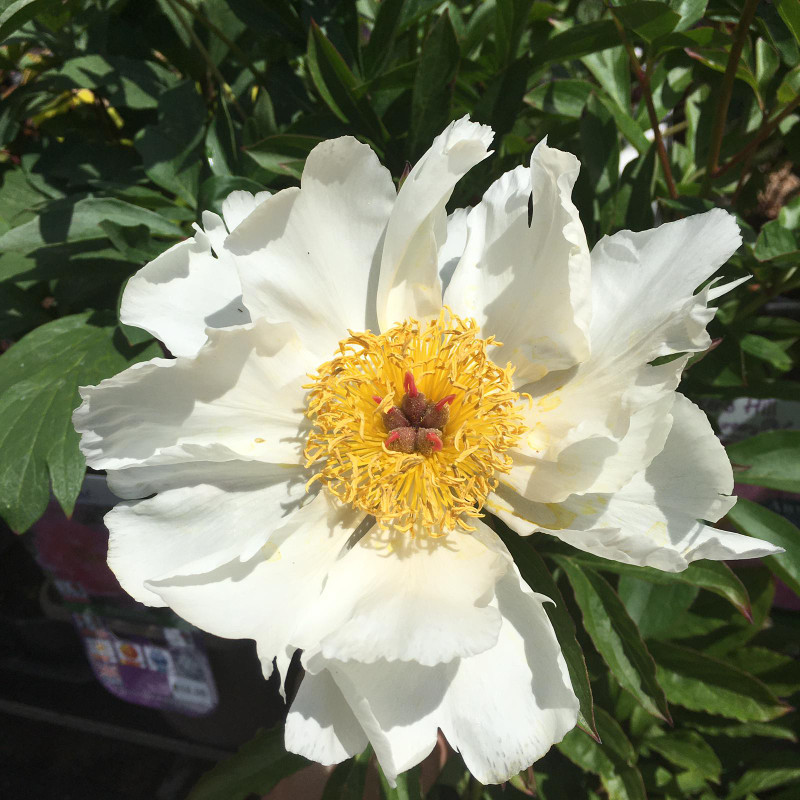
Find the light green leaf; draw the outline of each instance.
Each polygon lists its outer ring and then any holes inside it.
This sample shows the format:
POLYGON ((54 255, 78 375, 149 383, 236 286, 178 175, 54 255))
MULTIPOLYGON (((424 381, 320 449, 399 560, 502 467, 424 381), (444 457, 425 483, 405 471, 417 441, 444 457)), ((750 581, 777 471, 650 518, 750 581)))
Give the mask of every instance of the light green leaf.
POLYGON ((775 430, 761 433, 749 439, 727 446, 728 456, 736 468, 735 476, 736 482, 768 487, 800 494, 800 431, 775 430))
POLYGON ((739 341, 742 351, 770 364, 782 372, 786 372, 792 369, 793 363, 791 356, 777 342, 756 334, 745 334, 739 341))
POLYGON ((308 766, 310 762, 298 755, 286 752, 283 742, 283 726, 278 726, 269 730, 259 732, 233 756, 217 765, 202 777, 189 794, 187 800, 244 800, 253 794, 265 795, 282 779, 308 766))
POLYGON ((790 587, 796 594, 800 595, 800 530, 784 517, 758 504, 740 497, 736 505, 729 511, 727 517, 739 531, 748 535, 765 540, 780 547, 784 548, 786 552, 768 557, 764 562, 767 567, 790 587))
POLYGON ((381 787, 381 793, 383 800, 422 800, 423 796, 420 779, 420 767, 418 766, 398 775, 396 779, 397 787, 391 788, 382 771, 379 767, 379 775, 381 787))
POLYGON ((525 102, 534 108, 547 114, 553 114, 579 120, 588 98, 594 87, 590 82, 576 79, 561 79, 559 80, 550 80, 535 88, 525 95, 525 102))
POLYGON ((556 561, 565 571, 575 593, 575 599, 582 613, 584 625, 598 651, 605 661, 618 683, 635 697, 644 708, 652 714, 666 720, 670 718, 667 702, 662 689, 658 684, 654 662, 636 627, 616 593, 603 577, 567 558, 557 556, 556 561))
POLYGON ((699 591, 699 587, 684 583, 675 583, 665 586, 660 586, 645 580, 626 575, 621 577, 618 584, 618 593, 629 614, 638 627, 643 638, 657 637, 677 624, 683 612, 689 608, 699 591))
POLYGON ((719 660, 708 657, 697 651, 674 644, 652 641, 649 646, 658 666, 658 678, 670 703, 695 711, 702 711, 747 722, 752 721, 767 722, 785 714, 788 710, 764 684, 754 677, 719 660))
POLYGON ((626 27, 634 31, 646 41, 650 42, 673 31, 681 20, 680 15, 671 9, 666 3, 643 0, 615 8, 614 13, 626 27))

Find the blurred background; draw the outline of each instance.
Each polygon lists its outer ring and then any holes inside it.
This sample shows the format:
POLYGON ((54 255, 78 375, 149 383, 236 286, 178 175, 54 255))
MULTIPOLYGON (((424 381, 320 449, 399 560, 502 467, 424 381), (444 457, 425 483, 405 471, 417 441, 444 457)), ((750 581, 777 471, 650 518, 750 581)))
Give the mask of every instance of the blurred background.
POLYGON ((724 524, 785 546, 787 553, 761 564, 694 566, 677 578, 568 555, 542 535, 535 544, 568 610, 589 692, 586 733, 578 729, 529 772, 503 788, 477 786, 444 748, 393 791, 368 769, 370 753, 337 769, 324 791, 326 800, 360 797, 363 789, 385 798, 561 798, 791 800, 800 796, 797 706, 800 683, 800 377, 797 366, 800 331, 800 4, 795 0, 595 0, 444 2, 437 0, 0 0, 0 734, 0 793, 7 797, 231 800, 278 789, 284 797, 319 798, 328 774, 312 768, 298 784, 279 783, 308 763, 282 752, 280 728, 286 709, 273 681, 263 681, 252 642, 223 641, 199 632, 165 609, 148 609, 128 599, 105 564, 107 535, 101 518, 116 501, 99 474, 87 474, 70 421, 78 389, 165 352, 148 333, 118 322, 119 297, 130 274, 191 232, 232 190, 275 191, 297 184, 308 152, 323 139, 350 133, 369 143, 398 180, 450 121, 466 114, 495 128, 494 154, 457 185, 452 208, 474 204, 495 177, 524 162, 540 139, 578 156, 583 166, 574 194, 590 243, 623 228, 639 230, 716 206, 736 214, 745 242, 721 275, 752 278, 726 297, 711 328, 715 347, 693 359, 680 389, 708 411, 734 462, 741 500, 724 524), (633 625, 635 639, 621 643, 605 639, 588 606, 554 559, 567 558, 609 590, 600 605, 612 621, 633 625), (617 648, 626 658, 644 654, 649 678, 635 679, 616 660, 617 648))

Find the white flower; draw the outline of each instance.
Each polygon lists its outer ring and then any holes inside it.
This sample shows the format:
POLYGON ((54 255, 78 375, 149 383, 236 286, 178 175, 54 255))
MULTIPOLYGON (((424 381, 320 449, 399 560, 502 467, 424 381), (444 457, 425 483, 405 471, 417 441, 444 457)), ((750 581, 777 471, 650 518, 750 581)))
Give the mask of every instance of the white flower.
POLYGON ((309 155, 299 188, 254 197, 237 191, 223 204, 223 219, 207 212, 194 238, 173 247, 131 278, 123 298, 121 320, 154 333, 178 358, 156 359, 82 391, 84 401, 74 418, 89 465, 107 470, 111 487, 126 500, 109 513, 109 562, 127 592, 143 603, 165 606, 217 636, 255 638, 267 675, 276 661, 282 675, 298 647, 306 673, 287 720, 286 745, 327 765, 357 753, 370 741, 390 781, 431 752, 440 728, 480 782, 500 782, 539 758, 575 724, 578 705, 543 602, 522 580, 502 542, 476 514, 488 508, 524 536, 539 528, 601 556, 678 571, 695 558, 743 558, 775 552, 771 545, 696 522, 717 519, 733 504, 731 468, 703 413, 675 391, 687 354, 653 367, 655 357, 707 348, 708 303, 733 286, 696 288, 727 260, 741 242, 733 218, 718 210, 637 234, 625 232, 603 239, 590 255, 570 193, 580 167, 574 157, 540 143, 528 168, 518 167, 491 186, 479 206, 446 217, 445 206, 459 177, 489 154, 492 131, 463 118, 446 128, 398 191, 370 148, 348 137, 322 143, 309 155))

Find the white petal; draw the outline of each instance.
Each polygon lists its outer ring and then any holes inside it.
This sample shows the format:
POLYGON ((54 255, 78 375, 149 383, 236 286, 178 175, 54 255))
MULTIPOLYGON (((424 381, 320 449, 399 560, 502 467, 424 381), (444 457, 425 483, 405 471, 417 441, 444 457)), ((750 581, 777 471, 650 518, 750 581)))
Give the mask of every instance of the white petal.
POLYGON ((308 665, 311 670, 329 669, 366 733, 389 781, 424 759, 434 748, 439 727, 452 745, 461 751, 471 772, 483 783, 504 781, 540 757, 576 724, 578 702, 571 688, 568 671, 551 626, 541 604, 543 598, 530 591, 513 568, 497 583, 497 597, 492 602, 504 619, 497 644, 481 654, 434 666, 425 666, 412 662, 381 662, 369 663, 329 661, 314 656, 308 665))
POLYGON ((516 368, 515 381, 518 385, 541 379, 548 371, 568 369, 589 355, 588 336, 590 316, 590 257, 585 235, 570 195, 581 165, 573 155, 548 147, 544 141, 535 148, 529 170, 520 167, 504 175, 490 187, 482 201, 469 213, 467 246, 443 299, 456 313, 476 318, 484 336, 492 335, 504 344, 493 358, 499 363, 512 362, 516 368), (531 226, 527 225, 530 196, 534 199, 531 226))
POLYGON ((446 701, 447 714, 441 725, 442 731, 452 746, 460 751, 469 770, 480 783, 499 783, 508 779, 541 757, 573 728, 576 722, 579 703, 572 689, 567 667, 539 595, 534 594, 513 569, 497 585, 497 603, 504 620, 497 645, 484 653, 460 660, 458 672, 447 690, 446 701))
POLYGON ((315 762, 325 765, 336 764, 363 751, 368 743, 368 739, 329 672, 325 670, 316 675, 306 672, 286 719, 285 736, 285 746, 287 750, 301 755, 315 762))
POLYGON ((447 288, 457 265, 463 254, 467 239, 467 219, 471 209, 465 208, 454 211, 447 219, 446 238, 444 243, 440 245, 438 253, 438 273, 444 291, 447 288))
POLYGON ((180 465, 164 467, 185 475, 185 484, 166 489, 150 499, 119 503, 104 519, 110 532, 108 562, 123 588, 136 600, 151 605, 162 605, 161 597, 144 587, 145 581, 181 575, 205 573, 235 559, 247 561, 263 546, 272 530, 285 524, 286 518, 297 510, 306 498, 304 473, 298 468, 235 461, 207 464, 204 476, 185 474, 180 465))
POLYGON ((532 503, 505 491, 490 499, 489 507, 513 528, 523 534, 531 533, 534 525, 585 551, 609 559, 671 571, 681 571, 692 561, 702 558, 725 559, 751 558, 779 552, 778 548, 760 540, 711 528, 697 519, 715 521, 727 512, 736 500, 728 495, 733 489, 732 472, 724 449, 715 436, 704 414, 686 398, 677 394, 672 410, 673 423, 663 450, 646 470, 640 471, 617 493, 576 495, 557 505, 532 503))
POLYGON ((225 461, 239 458, 291 464, 300 463, 306 375, 315 365, 315 358, 304 350, 289 326, 262 322, 223 331, 209 331, 210 341, 195 358, 160 359, 138 364, 94 387, 81 387, 83 403, 73 414, 75 428, 82 436, 81 447, 91 467, 106 469, 196 461, 225 461))
POLYGON ((227 230, 231 232, 263 202, 271 196, 271 192, 263 191, 255 194, 242 190, 237 190, 228 195, 222 204, 222 214, 227 230))
POLYGON ((710 287, 694 296, 695 289, 729 259, 742 242, 738 227, 732 215, 717 208, 708 212, 665 224, 653 230, 637 233, 623 231, 600 240, 592 252, 593 312, 592 347, 622 358, 633 350, 644 361, 675 352, 704 350, 711 344, 705 328, 715 311, 706 308, 707 301, 720 295, 710 287))
POLYGON ((225 638, 251 638, 255 640, 263 664, 268 665, 278 655, 279 665, 286 665, 293 649, 293 634, 298 624, 306 614, 314 612, 328 570, 342 552, 363 514, 341 506, 333 506, 321 492, 313 501, 288 518, 285 524, 273 531, 264 547, 246 562, 237 559, 208 573, 147 582, 147 586, 181 617, 204 630, 225 638))
POLYGON ((396 195, 392 179, 370 148, 349 136, 321 143, 309 155, 304 168, 300 190, 285 190, 264 201, 230 236, 225 246, 236 255, 247 305, 254 317, 262 316, 272 322, 292 322, 302 340, 321 360, 331 358, 338 342, 346 337, 348 329, 361 331, 376 328, 374 300, 381 241, 396 195))
POLYGON ((199 229, 194 237, 178 243, 139 270, 128 282, 121 301, 120 318, 123 323, 147 330, 158 339, 176 356, 194 356, 207 339, 206 327, 216 328, 248 323, 251 316, 242 301, 242 289, 235 266, 229 258, 217 258, 212 251, 210 238, 199 229))
POLYGON ((485 650, 495 643, 500 624, 498 612, 489 606, 495 583, 509 566, 506 556, 486 546, 478 536, 465 532, 452 532, 437 538, 423 535, 413 538, 406 533, 375 529, 366 535, 331 570, 317 611, 297 633, 296 645, 311 653, 320 651, 326 659, 349 660, 372 663, 380 659, 410 661, 431 665, 485 650))
POLYGON ((386 233, 377 292, 377 312, 380 329, 384 330, 411 317, 421 320, 436 316, 441 308, 441 285, 438 274, 437 253, 446 235, 446 205, 458 180, 470 169, 488 156, 493 133, 489 127, 477 124, 465 117, 450 124, 434 141, 429 149, 411 171, 401 187, 386 233))

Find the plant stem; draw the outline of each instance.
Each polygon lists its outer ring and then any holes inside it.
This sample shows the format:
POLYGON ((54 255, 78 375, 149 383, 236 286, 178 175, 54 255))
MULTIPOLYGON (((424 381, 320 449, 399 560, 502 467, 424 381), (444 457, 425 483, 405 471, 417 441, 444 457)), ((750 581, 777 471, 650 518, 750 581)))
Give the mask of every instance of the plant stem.
POLYGON ((628 39, 624 28, 614 12, 614 8, 609 6, 612 18, 628 55, 632 71, 639 83, 644 97, 661 167, 670 197, 677 200, 678 195, 663 137, 659 126, 659 122, 653 100, 651 88, 651 70, 654 62, 650 61, 644 70, 634 50, 628 39))
POLYGON ((742 15, 738 24, 734 41, 730 51, 723 79, 721 94, 715 110, 715 115, 711 137, 711 143, 707 160, 705 176, 701 189, 701 196, 705 196, 709 193, 713 180, 717 174, 718 161, 722 145, 726 120, 736 74, 745 40, 757 8, 759 0, 746 0, 742 15))
POLYGON ((221 91, 227 95, 230 101, 242 119, 242 121, 246 121, 247 117, 214 61, 207 50, 197 36, 191 26, 185 19, 175 6, 175 2, 180 3, 182 0, 166 0, 176 17, 187 32, 211 71, 213 72, 220 85, 221 91))
POLYGON ((267 92, 267 81, 266 77, 252 62, 240 47, 224 33, 221 29, 208 19, 186 0, 170 0, 177 3, 190 13, 203 25, 225 44, 237 58, 251 73, 261 88, 267 92))

